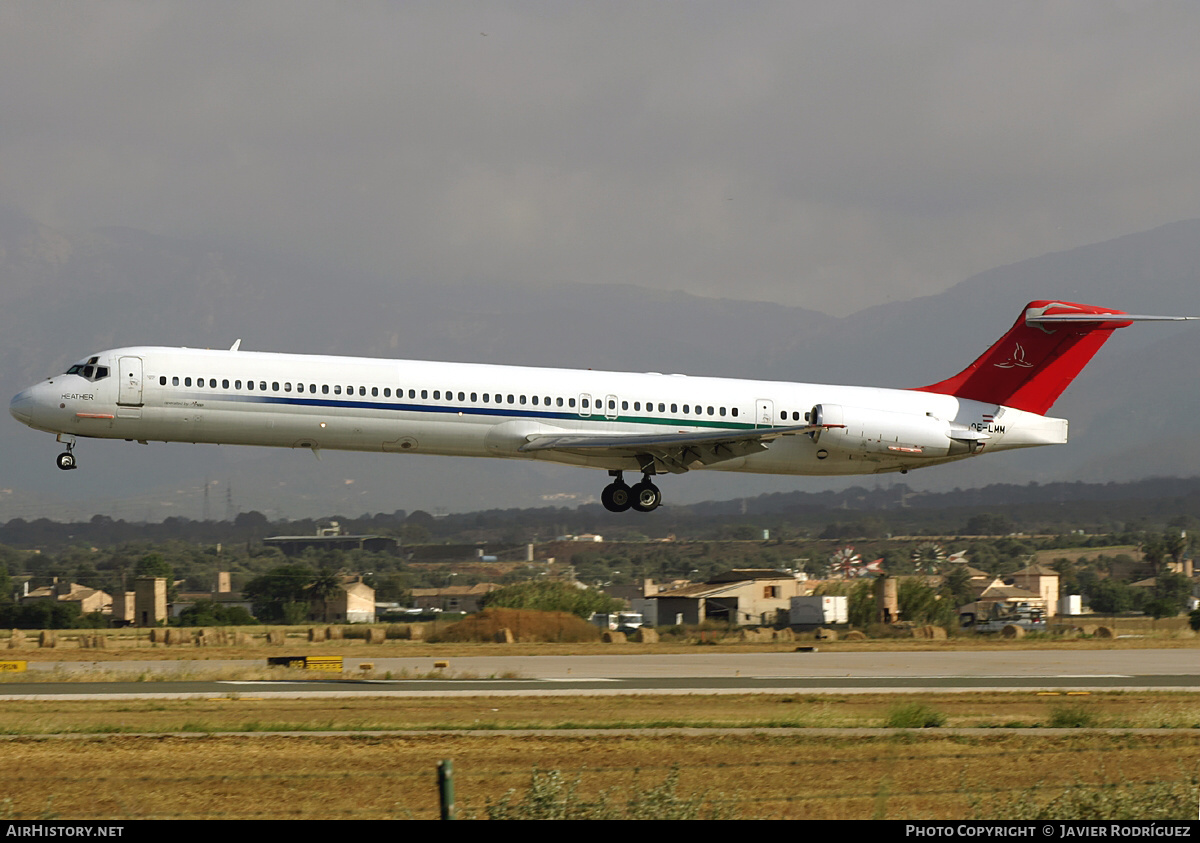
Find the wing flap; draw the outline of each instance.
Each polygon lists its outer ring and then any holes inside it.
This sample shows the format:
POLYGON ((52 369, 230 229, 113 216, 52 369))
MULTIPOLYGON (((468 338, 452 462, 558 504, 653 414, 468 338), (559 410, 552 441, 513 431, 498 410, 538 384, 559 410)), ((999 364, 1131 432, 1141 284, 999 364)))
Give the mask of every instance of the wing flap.
POLYGON ((808 434, 839 425, 801 425, 740 430, 724 430, 707 433, 683 432, 664 434, 560 434, 534 435, 518 450, 525 452, 553 450, 585 455, 619 456, 654 459, 656 468, 660 466, 671 473, 684 473, 697 464, 708 465, 764 451, 772 440, 785 436, 808 434))

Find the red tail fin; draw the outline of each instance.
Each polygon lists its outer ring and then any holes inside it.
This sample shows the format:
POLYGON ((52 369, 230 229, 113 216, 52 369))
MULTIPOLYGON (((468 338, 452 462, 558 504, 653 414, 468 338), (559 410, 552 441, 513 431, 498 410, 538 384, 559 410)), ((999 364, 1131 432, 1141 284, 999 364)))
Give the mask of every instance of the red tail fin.
POLYGON ((972 364, 956 376, 918 390, 953 395, 961 398, 1003 405, 1043 415, 1116 329, 1130 325, 1129 315, 1117 310, 1057 301, 1035 301, 1028 304, 1021 316, 1007 333, 972 364))

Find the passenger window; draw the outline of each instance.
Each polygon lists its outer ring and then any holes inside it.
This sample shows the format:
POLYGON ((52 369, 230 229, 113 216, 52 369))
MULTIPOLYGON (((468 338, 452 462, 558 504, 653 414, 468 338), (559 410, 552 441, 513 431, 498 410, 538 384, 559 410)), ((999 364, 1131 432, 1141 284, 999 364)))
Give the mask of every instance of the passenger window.
POLYGON ((461 402, 465 401, 465 395, 463 392, 459 392, 458 395, 458 400, 461 402))
POLYGON ((639 412, 641 408, 640 403, 635 401, 634 404, 634 410, 639 412))
POLYGON ((247 381, 246 385, 248 390, 253 391, 255 387, 254 386, 254 382, 252 381, 247 381))
POLYGON ((532 404, 535 406, 539 405, 539 397, 535 395, 535 396, 532 397, 532 404))
POLYGON ((490 394, 484 393, 482 397, 483 403, 489 403, 490 398, 490 394))
POLYGON ((292 384, 289 382, 285 382, 284 385, 284 391, 287 392, 291 392, 292 388, 292 384))
POLYGON ((417 397, 416 396, 416 392, 414 389, 410 389, 408 394, 410 399, 417 397))
POLYGON ((683 405, 683 413, 685 414, 689 414, 690 410, 690 405, 683 405))
POLYGON ((514 402, 514 396, 510 394, 510 395, 507 396, 507 400, 508 404, 513 404, 514 402))
POLYGON ((209 384, 210 388, 216 388, 217 384, 217 382, 215 378, 211 378, 210 380, 209 378, 209 384))
POLYGON ((575 406, 576 399, 572 397, 568 399, 568 407, 570 408, 574 408, 575 406))
POLYGON ((272 382, 272 391, 278 392, 280 390, 280 386, 279 382, 272 382))
POLYGON ((180 381, 178 376, 173 376, 172 379, 172 385, 175 386, 179 386, 180 381))
POLYGON ((629 402, 627 401, 622 401, 622 410, 628 410, 629 408, 629 402))
POLYGON ((329 394, 329 387, 327 384, 323 384, 321 388, 322 392, 322 394, 329 394))
POLYGON ((223 379, 222 382, 222 388, 224 389, 228 389, 229 387, 229 380, 227 379, 223 379))
POLYGON ((526 405, 526 397, 525 395, 521 395, 519 399, 519 403, 522 405, 526 405))
POLYGON ((184 382, 185 386, 189 386, 188 387, 192 386, 192 378, 190 377, 185 377, 184 382))
POLYGON ((358 393, 361 397, 366 395, 366 389, 363 385, 358 388, 358 393))
POLYGON ((714 415, 714 407, 708 405, 707 410, 707 415, 712 416, 714 415))
POLYGON ((342 395, 342 389, 341 385, 334 384, 333 390, 335 395, 342 395))
POLYGON ((473 403, 477 401, 477 393, 472 392, 470 396, 470 399, 473 403))
POLYGON ((556 406, 561 407, 563 406, 563 399, 560 397, 556 399, 556 406))
POLYGON ((440 400, 440 390, 435 390, 433 393, 433 399, 436 400, 440 400))
POLYGON ((658 412, 660 413, 664 413, 666 412, 664 403, 659 403, 658 406, 658 412))
POLYGON ((735 407, 731 409, 731 414, 734 418, 738 416, 738 408, 735 407))
POLYGON ((384 388, 384 397, 391 397, 391 389, 389 388, 384 388))
MULTIPOLYGON (((670 405, 670 409, 671 413, 675 413, 679 410, 677 410, 677 405, 673 403, 670 405)), ((686 409, 685 407, 685 411, 686 413, 686 409)))
POLYGON ((719 410, 719 415, 722 417, 726 416, 726 408, 724 407, 720 407, 719 410))
POLYGON ((166 377, 164 376, 160 376, 159 383, 160 381, 160 386, 165 386, 166 384, 166 377))
POLYGON ((379 392, 377 387, 372 387, 371 390, 371 395, 374 397, 378 397, 379 392))

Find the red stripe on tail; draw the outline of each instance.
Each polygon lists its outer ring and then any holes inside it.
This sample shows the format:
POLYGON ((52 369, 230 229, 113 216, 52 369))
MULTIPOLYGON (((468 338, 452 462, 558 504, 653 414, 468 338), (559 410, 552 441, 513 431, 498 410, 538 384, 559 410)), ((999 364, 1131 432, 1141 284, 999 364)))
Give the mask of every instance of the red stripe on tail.
POLYGON ((1115 329, 1132 324, 1128 321, 1067 322, 1027 324, 1026 317, 1061 314, 1087 314, 1124 315, 1123 311, 1058 301, 1035 301, 1028 304, 1012 328, 971 365, 952 378, 916 389, 987 403, 994 403, 1044 415, 1115 329))

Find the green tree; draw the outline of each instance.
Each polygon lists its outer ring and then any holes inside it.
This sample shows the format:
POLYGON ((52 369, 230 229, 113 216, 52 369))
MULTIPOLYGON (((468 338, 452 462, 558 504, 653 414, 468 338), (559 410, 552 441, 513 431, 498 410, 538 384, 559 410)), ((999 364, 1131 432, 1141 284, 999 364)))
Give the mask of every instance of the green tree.
POLYGON ((255 617, 265 623, 301 623, 307 615, 308 606, 307 591, 315 576, 311 569, 302 565, 290 564, 276 567, 264 574, 249 581, 243 590, 243 595, 252 602, 255 617))
POLYGON ((955 607, 952 601, 947 599, 935 589, 915 578, 903 578, 899 583, 897 596, 900 616, 902 620, 918 624, 934 624, 952 629, 955 625, 955 607))
POLYGON ((623 608, 623 601, 608 596, 592 588, 581 588, 559 581, 539 581, 514 584, 494 591, 480 599, 481 608, 511 608, 569 612, 585 619, 593 613, 617 612, 623 608))
POLYGON ((341 582, 336 573, 323 567, 313 579, 308 588, 308 600, 314 604, 319 603, 321 608, 321 617, 324 622, 329 622, 329 602, 342 591, 341 582))
POLYGON ((246 609, 240 606, 226 606, 210 600, 200 600, 181 612, 179 618, 179 625, 187 627, 222 626, 253 625, 259 623, 246 609))

